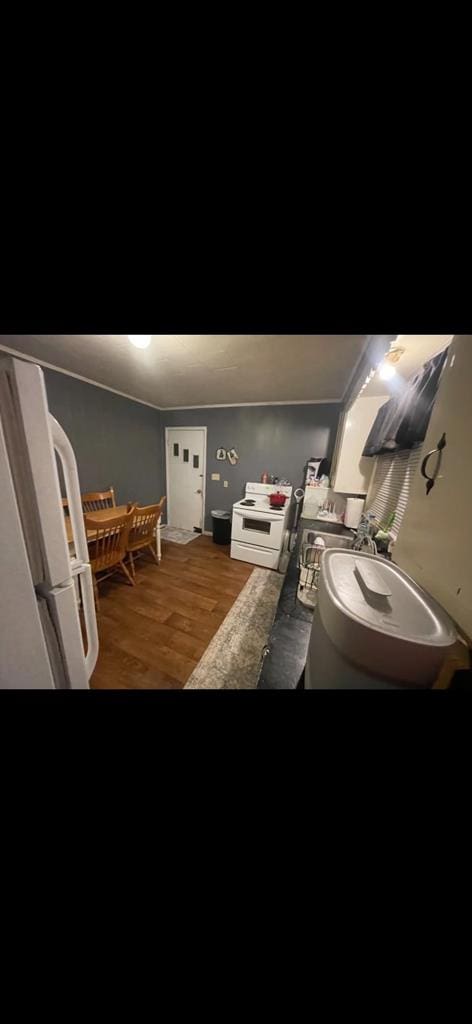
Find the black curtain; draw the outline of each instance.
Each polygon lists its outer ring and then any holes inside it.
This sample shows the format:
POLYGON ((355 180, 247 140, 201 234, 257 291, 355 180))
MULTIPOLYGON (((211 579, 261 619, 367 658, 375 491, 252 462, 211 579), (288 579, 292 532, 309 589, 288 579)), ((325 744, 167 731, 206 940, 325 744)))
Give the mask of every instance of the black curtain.
POLYGON ((368 457, 383 453, 413 448, 423 442, 425 438, 441 375, 446 361, 448 348, 426 363, 408 382, 400 395, 392 398, 379 409, 363 450, 363 455, 368 457))

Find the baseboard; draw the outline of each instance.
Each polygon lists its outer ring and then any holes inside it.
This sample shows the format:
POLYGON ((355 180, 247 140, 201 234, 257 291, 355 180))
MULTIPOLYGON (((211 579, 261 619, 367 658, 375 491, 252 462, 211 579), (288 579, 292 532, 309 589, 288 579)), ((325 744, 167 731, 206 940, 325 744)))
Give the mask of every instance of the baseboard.
POLYGON ((203 530, 202 533, 204 535, 212 537, 213 535, 212 531, 209 531, 203 530))

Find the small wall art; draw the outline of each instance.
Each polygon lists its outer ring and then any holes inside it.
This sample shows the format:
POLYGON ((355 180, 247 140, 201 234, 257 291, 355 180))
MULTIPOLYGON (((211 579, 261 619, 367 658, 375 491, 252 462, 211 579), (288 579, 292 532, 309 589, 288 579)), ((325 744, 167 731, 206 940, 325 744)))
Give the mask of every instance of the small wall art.
POLYGON ((228 451, 227 456, 228 461, 229 461, 232 466, 236 465, 239 460, 239 455, 234 447, 228 451))
POLYGON ((216 452, 216 459, 220 461, 224 461, 226 458, 227 452, 226 454, 226 449, 222 447, 219 447, 216 452))

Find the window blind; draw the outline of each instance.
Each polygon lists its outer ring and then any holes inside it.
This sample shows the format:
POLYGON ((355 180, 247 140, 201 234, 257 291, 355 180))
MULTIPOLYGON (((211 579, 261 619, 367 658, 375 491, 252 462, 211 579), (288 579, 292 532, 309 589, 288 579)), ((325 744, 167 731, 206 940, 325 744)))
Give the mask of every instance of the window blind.
POLYGON ((396 541, 407 506, 413 481, 420 470, 422 449, 421 444, 415 448, 400 452, 383 454, 376 457, 376 464, 367 502, 367 511, 372 512, 380 523, 384 524, 391 514, 395 512, 395 517, 390 530, 392 536, 396 541))

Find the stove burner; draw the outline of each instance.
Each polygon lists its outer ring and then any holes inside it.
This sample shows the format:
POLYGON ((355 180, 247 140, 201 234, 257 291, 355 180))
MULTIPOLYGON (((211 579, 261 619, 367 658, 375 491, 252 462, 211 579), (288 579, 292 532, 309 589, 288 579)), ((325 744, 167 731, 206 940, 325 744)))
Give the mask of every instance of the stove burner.
POLYGON ((248 506, 253 506, 256 504, 255 500, 248 499, 241 501, 241 505, 248 506))

